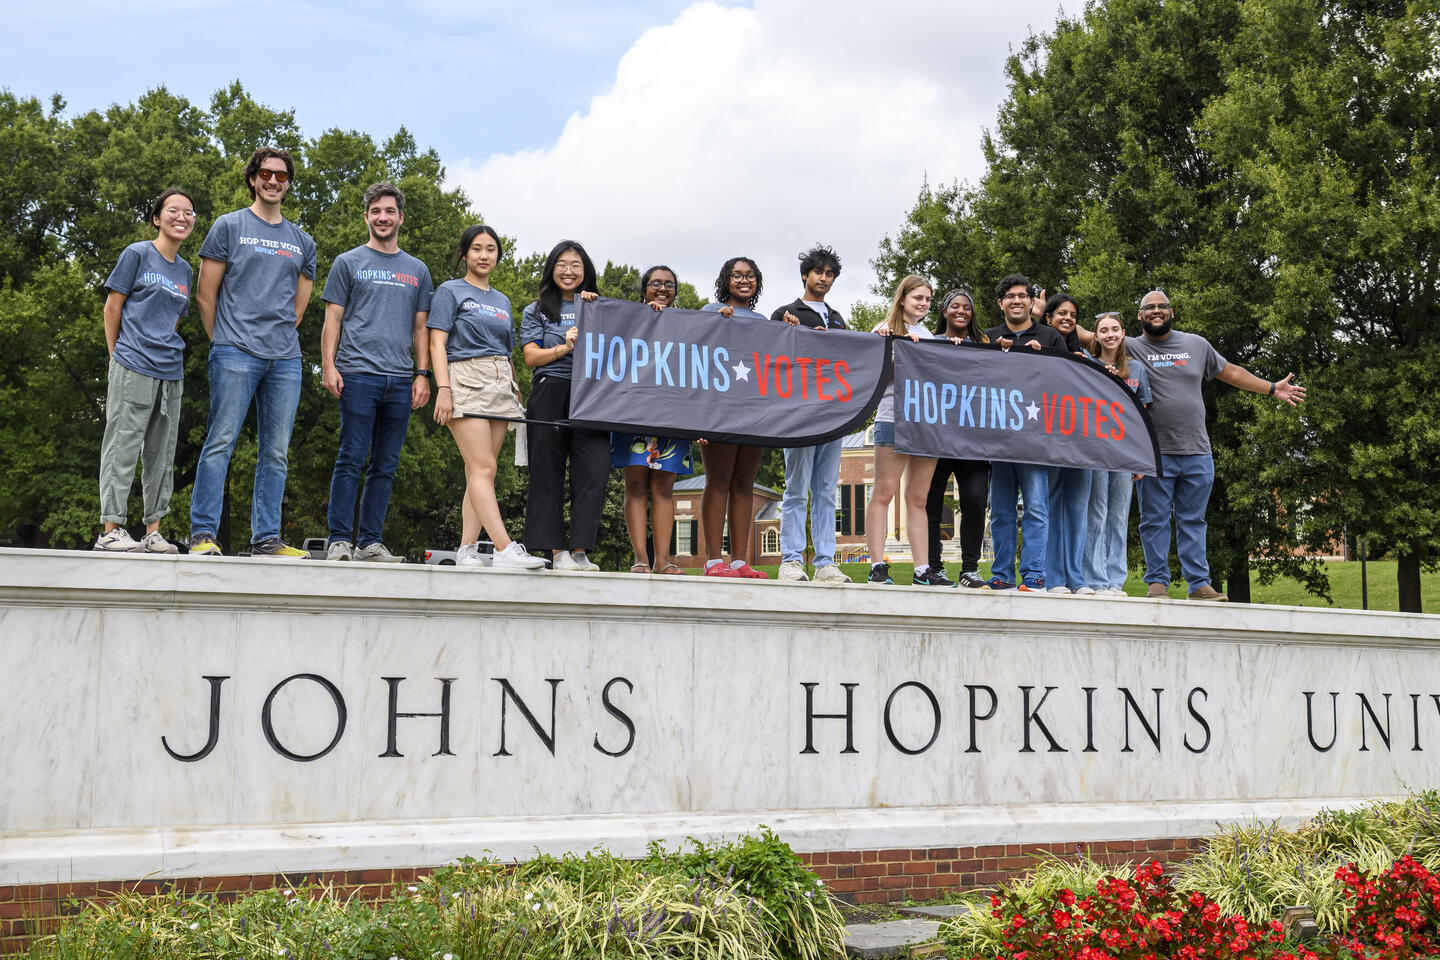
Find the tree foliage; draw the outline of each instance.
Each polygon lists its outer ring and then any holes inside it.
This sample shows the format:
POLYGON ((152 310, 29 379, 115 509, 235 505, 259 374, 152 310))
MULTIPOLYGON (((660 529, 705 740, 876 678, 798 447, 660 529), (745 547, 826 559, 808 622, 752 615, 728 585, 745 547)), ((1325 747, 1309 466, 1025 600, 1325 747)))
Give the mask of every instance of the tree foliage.
MULTIPOLYGON (((369 133, 331 129, 307 139, 289 111, 277 111, 254 100, 237 82, 217 92, 206 109, 158 87, 130 103, 67 118, 59 96, 47 104, 0 90, 0 333, 8 347, 0 357, 0 478, 0 539, 35 546, 84 547, 97 533, 99 510, 97 472, 104 417, 106 354, 101 315, 104 280, 126 244, 155 236, 146 216, 155 197, 170 185, 186 188, 196 200, 198 226, 180 252, 198 273, 200 240, 218 215, 251 203, 241 172, 253 149, 275 143, 294 153, 298 175, 283 212, 313 236, 317 246, 317 279, 300 331, 305 379, 291 443, 282 535, 292 542, 326 533, 330 478, 338 442, 338 405, 321 386, 319 366, 323 284, 336 255, 367 240, 361 209, 364 188, 378 179, 392 180, 407 194, 401 246, 427 264, 437 283, 455 275, 455 246, 465 226, 483 220, 463 191, 445 186, 445 170, 435 150, 422 150, 403 126, 379 143, 369 133)), ((428 546, 450 546, 458 541, 464 469, 447 430, 435 424, 428 408, 413 415, 399 466, 385 534, 392 549, 414 556, 428 546)), ((194 304, 179 328, 186 342, 185 389, 172 511, 162 522, 162 533, 176 540, 188 535, 188 508, 208 410, 207 341, 194 304)), ((252 417, 233 454, 221 539, 228 553, 249 543, 248 519, 256 452, 252 417)), ((521 310, 538 292, 543 254, 518 255, 509 241, 493 282, 521 310)), ((523 538, 527 476, 514 463, 509 441, 495 482, 510 533, 523 538)), ((612 482, 597 559, 614 566, 629 559, 617 479, 612 482)), ((607 263, 599 285, 604 295, 637 299, 639 271, 630 265, 607 263)), ((691 284, 681 284, 680 303, 695 308, 703 302, 691 284)), ((528 392, 529 374, 516 352, 516 368, 528 392)), ((141 514, 136 483, 129 513, 141 514)))
POLYGON ((1400 558, 1401 609, 1419 609, 1419 568, 1438 559, 1432 545, 1440 528, 1440 489, 1431 481, 1437 450, 1437 258, 1440 254, 1440 4, 1432 0, 1105 0, 1027 40, 1007 62, 1010 93, 984 143, 987 171, 978 184, 924 185, 900 233, 884 241, 875 264, 883 288, 910 271, 975 291, 979 313, 999 319, 991 290, 999 276, 1016 269, 1052 290, 1068 288, 1086 310, 1121 310, 1136 336, 1135 304, 1155 286, 1170 293, 1179 327, 1208 337, 1227 358, 1272 379, 1294 370, 1312 389, 1300 413, 1223 386, 1206 390, 1208 426, 1216 456, 1216 486, 1210 509, 1210 556, 1232 599, 1248 599, 1250 567, 1265 581, 1283 572, 1324 596, 1328 586, 1321 565, 1298 556, 1360 535, 1400 558))

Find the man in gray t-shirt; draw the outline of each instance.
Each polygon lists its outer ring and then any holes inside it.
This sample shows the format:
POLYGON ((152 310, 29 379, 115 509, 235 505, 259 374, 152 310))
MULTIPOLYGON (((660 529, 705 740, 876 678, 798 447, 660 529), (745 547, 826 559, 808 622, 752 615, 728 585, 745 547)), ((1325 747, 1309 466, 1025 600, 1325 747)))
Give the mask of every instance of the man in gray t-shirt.
POLYGON ((426 326, 433 290, 427 266, 398 247, 398 230, 403 223, 404 194, 390 182, 372 184, 363 196, 364 217, 369 231, 369 241, 336 257, 321 295, 326 305, 321 341, 322 385, 340 401, 339 448, 330 487, 328 560, 402 561, 382 544, 381 532, 411 414, 429 401, 429 341, 426 326), (368 456, 370 465, 361 497, 361 473, 368 456))
POLYGON ((1148 410, 1160 449, 1163 477, 1141 477, 1138 487, 1140 506, 1139 530, 1145 554, 1148 597, 1168 597, 1171 522, 1174 518, 1176 547, 1190 599, 1223 601, 1229 598, 1212 587, 1206 556, 1206 512, 1214 477, 1213 459, 1205 421, 1205 409, 1201 388, 1205 380, 1218 379, 1240 389, 1271 395, 1294 406, 1304 401, 1306 389, 1291 382, 1291 375, 1273 382, 1256 377, 1237 364, 1228 363, 1204 337, 1172 330, 1173 312, 1167 294, 1156 289, 1143 297, 1139 312, 1143 336, 1124 340, 1130 361, 1142 364, 1148 375, 1153 401, 1148 410))
POLYGON ((276 147, 261 147, 252 154, 243 173, 254 202, 248 207, 217 218, 200 249, 202 264, 195 291, 203 325, 212 342, 208 363, 210 404, 206 436, 197 466, 192 498, 191 554, 219 555, 217 542, 230 456, 253 399, 257 412, 258 450, 251 515, 251 555, 303 558, 307 553, 280 540, 281 507, 288 468, 288 448, 301 389, 301 361, 297 329, 312 291, 316 260, 315 244, 308 234, 285 218, 280 209, 294 176, 294 163, 288 152, 276 147))

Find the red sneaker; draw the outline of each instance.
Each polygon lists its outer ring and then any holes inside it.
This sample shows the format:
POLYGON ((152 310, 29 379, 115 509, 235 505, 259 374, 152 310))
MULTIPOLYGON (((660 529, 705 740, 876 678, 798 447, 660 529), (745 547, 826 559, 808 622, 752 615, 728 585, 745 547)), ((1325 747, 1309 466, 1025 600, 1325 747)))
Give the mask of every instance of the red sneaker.
POLYGON ((705 567, 703 575, 709 577, 739 577, 741 574, 722 561, 722 562, 705 567))
POLYGON ((746 563, 742 561, 741 566, 733 569, 734 575, 745 578, 760 579, 768 579, 770 574, 753 569, 746 563))

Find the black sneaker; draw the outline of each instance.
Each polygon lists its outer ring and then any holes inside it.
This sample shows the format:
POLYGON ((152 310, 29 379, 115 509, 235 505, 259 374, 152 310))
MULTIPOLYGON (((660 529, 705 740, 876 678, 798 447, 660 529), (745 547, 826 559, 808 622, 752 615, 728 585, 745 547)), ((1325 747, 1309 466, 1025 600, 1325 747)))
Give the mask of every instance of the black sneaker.
POLYGON ((882 584, 893 584, 893 580, 889 574, 889 564, 884 562, 873 565, 868 577, 868 582, 882 584))
POLYGON ((948 587, 952 587, 956 585, 946 577, 943 571, 935 568, 929 568, 924 574, 918 573, 913 575, 912 581, 913 585, 948 587))
POLYGON ((986 587, 986 581, 979 577, 978 571, 965 571, 960 574, 958 585, 970 589, 982 589, 986 587))

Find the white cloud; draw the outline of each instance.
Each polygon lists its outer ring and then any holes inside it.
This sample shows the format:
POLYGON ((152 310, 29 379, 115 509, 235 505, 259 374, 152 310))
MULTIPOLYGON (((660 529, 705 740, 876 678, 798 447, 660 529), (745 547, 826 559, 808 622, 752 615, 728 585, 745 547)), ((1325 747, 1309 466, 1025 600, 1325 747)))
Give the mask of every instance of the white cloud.
MULTIPOLYGON (((982 173, 981 128, 992 122, 1005 92, 1003 61, 1029 29, 1048 30, 1059 11, 1054 0, 1014 0, 1007 4, 836 1, 821 5, 803 0, 758 0, 753 10, 696 2, 669 24, 645 31, 617 64, 613 87, 593 97, 586 112, 571 115, 551 147, 451 163, 451 180, 464 187, 487 221, 518 240, 520 251, 546 250, 561 237, 577 239, 597 258, 643 266, 663 260, 707 295, 720 264, 733 254, 755 256, 766 276, 765 309, 776 307, 799 294, 797 253, 817 240, 835 246, 846 266, 830 300, 843 308, 870 293, 872 260, 883 235, 895 233, 926 175, 933 182, 974 179, 982 173)), ((563 61, 538 67, 563 70, 563 61)))

